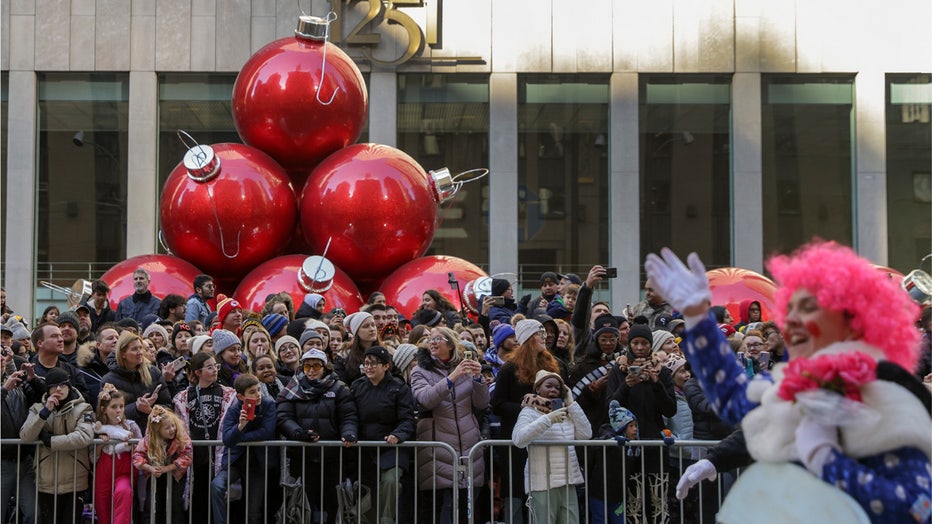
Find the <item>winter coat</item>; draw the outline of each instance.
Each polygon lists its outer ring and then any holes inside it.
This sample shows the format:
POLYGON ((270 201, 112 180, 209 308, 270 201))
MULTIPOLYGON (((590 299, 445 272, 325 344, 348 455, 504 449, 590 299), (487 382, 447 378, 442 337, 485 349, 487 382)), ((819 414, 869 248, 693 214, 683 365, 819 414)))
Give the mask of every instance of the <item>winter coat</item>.
MULTIPOLYGON (((620 367, 614 366, 610 372, 605 397, 604 410, 607 414, 608 405, 611 400, 618 400, 620 405, 629 409, 637 417, 640 438, 647 440, 657 440, 662 438, 661 431, 665 427, 663 417, 673 417, 678 412, 672 379, 672 373, 669 368, 661 367, 657 382, 648 380, 629 387, 626 382, 627 371, 623 371, 620 367)), ((628 361, 634 361, 630 355, 628 361)))
POLYGON ((146 316, 152 314, 157 316, 161 302, 159 298, 154 296, 149 290, 142 294, 135 293, 122 299, 119 303, 116 312, 116 321, 126 318, 132 318, 141 324, 146 316))
POLYGON ((211 312, 210 308, 206 301, 196 293, 189 296, 186 302, 185 318, 185 322, 190 322, 198 319, 206 328, 206 321, 211 312))
MULTIPOLYGON (((379 385, 373 385, 367 376, 359 377, 351 386, 359 417, 359 439, 366 441, 383 441, 386 436, 394 435, 402 442, 414 439, 416 427, 415 418, 415 401, 409 386, 401 379, 387 373, 379 385)), ((410 448, 363 448, 362 453, 364 458, 362 462, 364 468, 374 463, 378 463, 380 470, 398 466, 408 471, 411 452, 410 448)))
POLYGON ((517 313, 517 305, 513 298, 505 298, 503 306, 493 306, 489 308, 488 315, 489 321, 496 320, 503 324, 510 324, 511 318, 517 313))
MULTIPOLYGON (((439 441, 451 445, 459 456, 453 457, 442 449, 425 447, 418 450, 418 470, 421 490, 445 489, 454 487, 467 488, 467 480, 464 475, 454 480, 454 461, 466 456, 471 448, 481 440, 480 426, 474 410, 485 410, 489 404, 488 385, 483 377, 477 381, 469 377, 461 377, 450 387, 447 376, 460 362, 461 358, 457 354, 447 364, 433 357, 427 348, 420 348, 417 355, 418 365, 411 371, 411 388, 419 407, 419 418, 417 424, 417 441, 439 441)), ((481 454, 475 454, 473 462, 473 486, 483 486, 485 478, 485 463, 481 454)))
POLYGON ((720 440, 728 436, 734 431, 734 427, 720 419, 708 401, 696 377, 691 377, 684 385, 684 392, 693 421, 693 438, 700 440, 720 440))
MULTIPOLYGON (((528 460, 524 470, 525 492, 542 491, 564 486, 582 484, 584 481, 574 446, 537 446, 531 445, 528 449, 528 460)), ((561 423, 553 424, 547 415, 530 406, 522 408, 513 432, 513 440, 516 447, 525 448, 534 440, 548 441, 587 440, 592 436, 592 429, 579 403, 574 402, 567 407, 569 417, 561 423)))
MULTIPOLYGON (((188 437, 183 440, 176 438, 169 443, 166 455, 167 461, 165 465, 174 464, 177 468, 170 473, 176 481, 180 481, 186 474, 193 461, 193 453, 192 442, 188 437)), ((148 436, 139 441, 134 451, 132 460, 134 468, 141 470, 142 466, 146 465, 151 463, 149 456, 149 448, 150 444, 148 436)), ((143 475, 147 478, 151 477, 151 473, 145 471, 143 475)))
POLYGON ((142 383, 140 375, 138 371, 127 369, 116 365, 115 361, 110 370, 101 380, 101 385, 109 383, 125 394, 125 414, 127 418, 136 422, 140 428, 147 428, 148 415, 138 411, 135 403, 137 399, 154 391, 157 386, 161 385, 157 398, 156 404, 172 409, 172 400, 165 382, 156 366, 148 366, 152 382, 147 386, 142 383))
MULTIPOLYGON (((73 388, 83 396, 85 401, 93 405, 95 401, 91 397, 87 386, 85 382, 83 374, 78 371, 78 368, 65 360, 60 355, 55 366, 67 372, 70 378, 73 388)), ((35 364, 35 373, 40 379, 42 386, 41 390, 37 390, 37 395, 41 395, 45 393, 44 379, 51 368, 46 368, 39 360, 38 353, 32 353, 29 358, 30 362, 35 364)))
POLYGON ((91 322, 91 332, 96 334, 101 325, 117 321, 116 320, 116 314, 110 307, 110 301, 105 301, 103 310, 99 313, 96 310, 92 301, 86 304, 88 308, 91 322))
MULTIPOLYGON (((511 437, 522 409, 522 401, 525 395, 533 392, 533 385, 520 383, 516 376, 517 368, 513 363, 509 362, 504 364, 497 375, 491 395, 490 402, 492 413, 500 418, 500 438, 507 439, 511 437)), ((516 495, 525 489, 525 482, 519 472, 523 470, 527 461, 527 452, 523 449, 496 447, 494 451, 501 464, 506 464, 499 471, 502 477, 501 481, 504 489, 516 495), (506 466, 510 461, 511 467, 506 466)))
POLYGON ((554 319, 570 320, 572 316, 573 312, 566 308, 562 298, 558 295, 555 299, 550 301, 547 307, 546 312, 547 315, 554 319))
MULTIPOLYGON (((320 436, 320 440, 339 440, 343 438, 356 441, 358 433, 358 420, 356 406, 349 388, 337 379, 332 372, 317 380, 311 381, 304 374, 296 375, 296 380, 292 380, 277 399, 277 415, 279 432, 288 440, 306 440, 307 430, 313 430, 320 436)), ((319 456, 315 452, 307 455, 319 456)))
POLYGON ((88 390, 92 407, 96 408, 98 397, 102 384, 102 378, 110 371, 106 363, 101 358, 95 347, 91 344, 86 344, 78 347, 77 352, 77 369, 83 378, 88 390))
POLYGON ((51 435, 50 448, 41 443, 36 449, 36 479, 38 491, 42 493, 63 494, 85 490, 89 487, 88 479, 91 468, 89 449, 93 441, 93 430, 94 418, 92 407, 72 389, 69 399, 63 402, 57 409, 48 414, 45 406, 48 396, 44 396, 41 402, 33 404, 26 420, 20 432, 20 438, 25 442, 39 441, 42 430, 48 431, 51 435))
POLYGON ((319 310, 311 306, 306 302, 302 301, 300 306, 295 314, 295 320, 306 318, 319 319, 321 318, 322 314, 319 310))
POLYGON ((648 304, 646 300, 635 305, 632 313, 633 317, 643 316, 648 318, 649 322, 649 326, 651 330, 662 329, 656 325, 657 318, 662 315, 672 315, 673 311, 672 306, 665 302, 656 307, 648 304))
POLYGON ((617 366, 614 361, 616 354, 604 354, 594 341, 587 348, 582 358, 578 360, 571 372, 567 384, 573 393, 575 400, 579 402, 593 428, 598 428, 607 421, 607 401, 605 397, 607 390, 607 386, 599 392, 592 391, 588 385, 608 373, 617 366))
MULTIPOLYGON (((189 394, 193 388, 189 387, 178 393, 173 399, 173 408, 175 412, 183 422, 186 432, 191 436, 191 424, 190 413, 188 405, 189 394)), ((221 426, 229 409, 236 401, 236 391, 232 388, 221 385, 222 397, 216 439, 221 439, 221 426)), ((220 472, 223 457, 225 449, 224 446, 214 446, 214 470, 215 474, 220 472)), ((192 477, 189 473, 189 483, 192 477)), ((238 421, 238 411, 237 413, 237 423, 238 421)))
POLYGON ((663 417, 665 427, 669 428, 677 439, 685 440, 689 440, 693 439, 693 420, 689 405, 682 390, 675 389, 676 411, 675 415, 671 417, 663 417))
MULTIPOLYGON (((220 470, 226 469, 231 465, 235 465, 240 458, 246 455, 247 448, 238 444, 248 442, 264 442, 276 439, 276 430, 277 422, 275 401, 264 396, 255 408, 256 417, 247 423, 241 431, 239 427, 239 419, 243 406, 243 401, 234 398, 233 402, 226 411, 221 422, 221 433, 224 446, 219 448, 222 452, 222 459, 218 461, 220 470)), ((279 448, 275 447, 268 448, 268 454, 264 448, 252 447, 249 451, 250 455, 256 457, 260 468, 264 470, 277 467, 279 462, 279 448)))

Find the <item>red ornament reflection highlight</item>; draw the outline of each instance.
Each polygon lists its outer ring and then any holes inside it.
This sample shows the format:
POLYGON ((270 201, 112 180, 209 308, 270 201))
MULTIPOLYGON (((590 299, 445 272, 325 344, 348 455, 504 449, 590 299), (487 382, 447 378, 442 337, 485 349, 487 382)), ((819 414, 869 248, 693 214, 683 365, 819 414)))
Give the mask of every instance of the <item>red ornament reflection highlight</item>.
POLYGON ((111 309, 116 310, 120 300, 134 293, 133 278, 133 272, 138 268, 144 269, 150 273, 149 291, 157 297, 162 298, 169 294, 177 294, 187 298, 193 291, 193 282, 195 277, 203 272, 196 267, 183 259, 171 255, 153 254, 133 257, 116 264, 100 277, 111 287, 110 301, 111 309))
POLYGON ((378 144, 357 144, 342 149, 325 159, 312 173, 302 193, 300 206, 301 224, 306 239, 314 253, 322 253, 331 235, 333 239, 326 256, 361 285, 380 280, 402 265, 424 254, 432 241, 437 213, 437 203, 429 187, 427 173, 414 159, 398 149, 378 144))
MULTIPOLYGON (((298 272, 307 256, 303 255, 285 255, 268 261, 260 265, 244 277, 234 293, 234 297, 248 310, 260 312, 264 304, 267 295, 284 291, 290 294, 297 310, 308 292, 298 282, 298 272)), ((335 307, 343 308, 349 313, 357 311, 364 304, 361 294, 349 276, 337 266, 331 289, 319 294, 326 298, 328 310, 335 307)))
POLYGON ((449 256, 427 256, 409 262, 400 267, 384 280, 379 290, 385 294, 387 303, 393 305, 405 316, 410 319, 421 303, 423 294, 427 289, 435 289, 458 308, 460 308, 460 299, 452 289, 448 281, 448 273, 452 271, 459 284, 459 289, 463 290, 467 283, 479 278, 488 276, 484 271, 474 264, 460 258, 449 256))
POLYGON ((773 297, 776 290, 775 282, 766 277, 748 269, 728 267, 730 268, 720 268, 707 271, 712 297, 712 305, 726 306, 736 322, 740 322, 740 302, 749 299, 761 302, 762 322, 771 319, 774 306, 773 297))
POLYGON ((232 110, 236 129, 243 141, 266 152, 289 172, 307 173, 328 155, 356 141, 366 121, 368 99, 363 77, 353 61, 340 48, 328 42, 295 36, 274 41, 256 52, 242 68, 235 82, 232 97, 232 110), (326 68, 322 67, 326 47, 326 68), (332 95, 333 101, 326 105, 332 95))
POLYGON ((219 173, 205 181, 192 179, 183 163, 179 163, 171 173, 163 189, 160 206, 161 226, 165 242, 172 253, 196 265, 218 280, 238 279, 263 262, 281 253, 294 232, 297 219, 296 196, 286 173, 271 157, 250 146, 228 143, 212 145, 216 157, 220 159, 219 173))

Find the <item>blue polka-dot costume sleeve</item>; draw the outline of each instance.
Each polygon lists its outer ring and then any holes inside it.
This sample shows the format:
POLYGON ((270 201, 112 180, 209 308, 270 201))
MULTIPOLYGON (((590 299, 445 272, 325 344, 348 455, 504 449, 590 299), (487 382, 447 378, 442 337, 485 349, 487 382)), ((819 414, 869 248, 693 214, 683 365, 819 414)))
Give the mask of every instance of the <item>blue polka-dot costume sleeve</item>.
POLYGON ((900 448, 892 451, 856 460, 835 450, 823 467, 822 479, 843 490, 860 504, 873 523, 897 523, 918 522, 929 523, 932 514, 930 462, 923 452, 914 448, 900 448))
MULTIPOLYGON (((708 400, 721 419, 731 424, 737 424, 746 413, 758 405, 747 398, 746 391, 749 379, 743 367, 738 364, 735 354, 725 337, 718 328, 710 311, 709 317, 685 333, 685 352, 693 374, 698 380, 708 400)), ((760 373, 755 380, 771 380, 768 373, 760 373)))

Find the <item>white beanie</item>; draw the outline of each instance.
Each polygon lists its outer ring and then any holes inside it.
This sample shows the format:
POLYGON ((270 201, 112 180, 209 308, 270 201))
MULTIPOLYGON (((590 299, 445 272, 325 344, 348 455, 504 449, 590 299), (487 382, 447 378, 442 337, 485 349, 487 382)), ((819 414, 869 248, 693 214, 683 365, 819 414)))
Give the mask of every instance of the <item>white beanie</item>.
POLYGON ((654 353, 661 349, 667 340, 675 337, 671 332, 664 330, 657 330, 652 332, 653 340, 651 352, 654 353))
POLYGON ((518 343, 522 345, 533 336, 540 331, 544 329, 542 324, 539 321, 530 319, 523 319, 516 324, 514 329, 518 343))
POLYGON ((211 339, 211 336, 207 335, 197 335, 199 336, 192 337, 189 343, 192 351, 192 355, 197 353, 201 350, 203 346, 206 341, 211 339))
POLYGON ((368 319, 373 317, 369 312, 355 312, 344 318, 343 322, 345 327, 355 336, 360 326, 368 319))

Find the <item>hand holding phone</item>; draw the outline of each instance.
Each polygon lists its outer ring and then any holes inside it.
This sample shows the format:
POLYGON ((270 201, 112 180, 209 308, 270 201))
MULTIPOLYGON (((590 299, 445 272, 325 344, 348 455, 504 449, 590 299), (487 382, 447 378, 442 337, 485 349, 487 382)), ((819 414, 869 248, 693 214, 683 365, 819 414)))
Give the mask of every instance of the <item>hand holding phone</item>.
POLYGON ((255 398, 245 398, 244 401, 243 409, 245 412, 247 420, 251 421, 255 419, 255 414, 257 402, 255 398))
POLYGON ((186 359, 184 357, 180 357, 171 362, 171 366, 174 373, 176 373, 185 367, 186 363, 186 359))
POLYGON ((615 267, 605 267, 605 274, 604 278, 617 278, 617 268, 615 267))
POLYGON ((550 406, 552 411, 555 410, 563 408, 564 404, 564 403, 563 399, 559 398, 554 398, 550 399, 550 406))
POLYGON ((503 296, 492 296, 492 304, 495 306, 504 306, 505 300, 503 296))
POLYGON ((475 355, 473 351, 471 350, 465 350, 464 353, 464 359, 469 360, 473 360, 475 359, 475 355))
POLYGON ((628 367, 628 372, 629 374, 636 375, 640 375, 642 370, 642 366, 633 365, 628 367))

